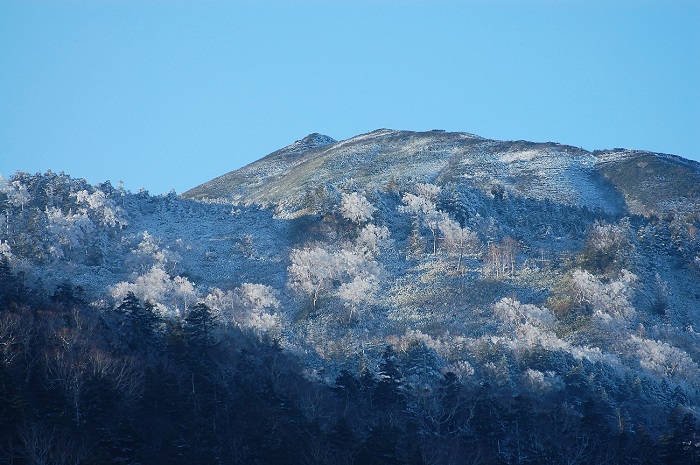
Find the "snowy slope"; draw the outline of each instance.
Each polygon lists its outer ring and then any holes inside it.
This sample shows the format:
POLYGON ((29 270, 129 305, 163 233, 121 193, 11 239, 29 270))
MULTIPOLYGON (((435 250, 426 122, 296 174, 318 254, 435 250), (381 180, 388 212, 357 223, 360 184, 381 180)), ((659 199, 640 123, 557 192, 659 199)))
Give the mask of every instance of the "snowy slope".
POLYGON ((305 194, 320 184, 335 186, 348 182, 360 189, 382 188, 393 182, 415 180, 443 185, 454 183, 476 187, 488 193, 496 185, 512 194, 537 199, 546 199, 571 205, 584 205, 609 211, 618 211, 623 202, 611 185, 597 170, 598 160, 595 155, 579 148, 551 143, 514 142, 488 140, 466 133, 392 131, 383 129, 334 143, 327 137, 319 143, 299 143, 320 137, 314 134, 291 146, 269 155, 256 162, 199 186, 183 194, 187 198, 222 198, 242 204, 277 204, 282 201, 292 209, 301 205, 305 194))

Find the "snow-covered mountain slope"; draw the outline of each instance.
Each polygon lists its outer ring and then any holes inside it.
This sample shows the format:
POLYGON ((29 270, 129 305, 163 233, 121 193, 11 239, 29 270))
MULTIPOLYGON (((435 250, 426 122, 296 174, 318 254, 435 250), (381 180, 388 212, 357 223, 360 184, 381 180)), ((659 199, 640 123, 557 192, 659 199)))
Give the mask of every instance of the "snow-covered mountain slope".
POLYGON ((553 143, 491 141, 467 133, 378 131, 341 141, 315 134, 179 196, 131 193, 106 183, 95 186, 66 175, 18 173, 0 185, 0 304, 15 292, 6 283, 20 282, 37 294, 60 300, 66 289, 74 289, 82 301, 106 320, 130 295, 156 309, 160 318, 181 326, 198 301, 210 307, 221 333, 233 327, 265 340, 274 339, 283 350, 301 357, 305 377, 332 386, 342 370, 382 380, 383 355, 393 346, 403 371, 405 392, 415 408, 447 378, 474 389, 500 389, 505 400, 524 395, 569 405, 575 418, 585 418, 590 399, 595 399, 616 432, 621 421, 642 426, 658 437, 670 428, 657 422, 661 411, 666 419, 679 407, 700 417, 700 224, 699 163, 668 155, 628 150, 593 152, 553 143))
POLYGON ((450 133, 441 131, 413 132, 382 129, 337 142, 328 137, 313 134, 256 162, 203 184, 183 194, 186 198, 204 199, 223 198, 241 204, 282 204, 291 212, 303 210, 305 195, 320 185, 350 184, 360 189, 386 188, 392 183, 410 180, 434 183, 438 185, 459 184, 477 188, 485 192, 500 191, 507 194, 614 212, 628 211, 634 214, 648 214, 683 205, 690 209, 699 206, 700 164, 667 155, 627 150, 591 152, 575 147, 554 143, 536 143, 524 141, 499 141, 486 139, 467 133, 450 133), (621 176, 635 169, 640 173, 621 176))
POLYGON ((261 159, 238 170, 227 173, 191 190, 184 194, 185 197, 200 199, 226 198, 238 201, 251 192, 264 191, 266 186, 306 160, 309 153, 313 153, 326 146, 335 143, 334 139, 317 133, 313 133, 291 145, 274 152, 261 159))

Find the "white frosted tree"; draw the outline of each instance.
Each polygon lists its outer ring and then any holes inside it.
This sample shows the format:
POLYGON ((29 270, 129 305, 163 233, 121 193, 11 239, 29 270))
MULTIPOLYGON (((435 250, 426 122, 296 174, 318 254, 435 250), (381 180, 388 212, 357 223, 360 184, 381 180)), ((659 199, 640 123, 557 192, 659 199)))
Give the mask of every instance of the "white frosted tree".
POLYGON ((595 313, 604 319, 613 318, 621 320, 631 321, 635 316, 636 312, 631 303, 634 286, 638 276, 626 270, 622 270, 618 278, 607 283, 602 282, 585 270, 577 269, 572 274, 571 285, 578 303, 585 303, 590 305, 595 313))
POLYGON ((534 393, 543 394, 554 391, 560 391, 565 388, 565 384, 561 377, 553 371, 547 371, 543 372, 529 368, 524 371, 522 379, 525 385, 534 393))
POLYGON ((309 298, 312 308, 316 311, 320 295, 328 294, 338 296, 355 310, 361 301, 370 301, 378 286, 381 269, 376 258, 384 244, 388 241, 389 235, 388 229, 369 224, 363 228, 355 242, 344 244, 334 250, 329 250, 328 246, 317 245, 311 248, 293 249, 290 255, 291 264, 288 269, 288 286, 293 290, 304 294, 309 298), (366 291, 364 295, 358 294, 362 288, 366 291))
POLYGON ((4 258, 9 261, 12 257, 11 247, 10 246, 7 241, 0 240, 0 257, 4 257, 4 258))
POLYGON ((371 274, 355 276, 353 280, 342 284, 338 290, 338 296, 350 306, 350 319, 358 312, 359 306, 364 303, 372 302, 379 287, 379 283, 376 276, 371 274))
POLYGON ((106 227, 113 228, 117 227, 120 229, 128 224, 125 213, 120 207, 115 204, 113 200, 109 199, 102 190, 97 189, 91 194, 86 190, 82 190, 72 195, 76 198, 76 203, 83 206, 87 212, 95 217, 98 223, 106 227))
POLYGON ((571 285, 574 298, 581 304, 586 304, 592 312, 591 324, 588 330, 589 336, 603 344, 618 348, 636 325, 636 312, 631 301, 637 276, 626 270, 622 270, 619 277, 606 283, 601 281, 586 271, 577 268, 572 274, 571 285))
POLYGON ((24 211, 24 206, 31 200, 31 196, 28 191, 27 187, 19 180, 14 181, 10 182, 5 185, 4 191, 8 197, 9 201, 13 206, 20 207, 22 212, 24 211))
POLYGON ((377 226, 373 224, 367 224, 360 232, 357 239, 356 239, 354 248, 360 255, 366 258, 373 258, 378 256, 382 248, 389 246, 390 236, 390 232, 386 226, 377 226))
POLYGON ((280 306, 280 302, 273 287, 261 284, 244 283, 236 289, 224 291, 218 288, 212 288, 203 301, 210 309, 216 313, 225 324, 232 324, 241 328, 250 329, 259 334, 267 333, 278 330, 282 323, 280 316, 276 311, 280 306))
POLYGON ((631 335, 629 342, 631 350, 636 353, 641 367, 662 378, 667 376, 670 380, 690 384, 697 388, 700 383, 700 368, 696 362, 690 357, 688 353, 663 341, 654 340, 631 335))
POLYGON ((262 284, 244 283, 237 289, 237 294, 240 301, 243 306, 256 312, 278 307, 280 306, 280 302, 275 295, 274 289, 270 286, 262 284))
POLYGON ((279 329, 281 322, 280 316, 274 312, 280 305, 273 288, 264 284, 243 283, 240 287, 236 289, 236 294, 239 304, 243 311, 242 326, 251 329, 260 334, 267 333, 271 331, 279 329))
POLYGON ((235 323, 234 316, 234 310, 236 298, 234 291, 229 290, 225 291, 218 288, 212 288, 204 299, 204 303, 214 312, 218 319, 225 324, 230 324, 235 323))
POLYGON ((364 223, 372 219, 372 216, 377 209, 367 200, 365 196, 356 192, 348 194, 343 193, 341 197, 340 210, 342 216, 346 219, 355 223, 360 224, 364 223))
POLYGON ((167 248, 162 247, 160 239, 146 231, 140 234, 141 240, 129 254, 125 261, 125 266, 129 269, 135 270, 137 272, 142 273, 154 266, 158 266, 172 273, 182 258, 178 253, 167 248))
POLYGON ((486 267, 497 279, 513 273, 516 267, 516 258, 519 247, 519 243, 509 236, 499 242, 490 244, 486 253, 486 267))
POLYGON ((164 315, 171 314, 182 315, 188 309, 189 305, 197 300, 198 294, 195 287, 187 278, 179 276, 172 278, 160 265, 154 265, 146 273, 136 276, 131 283, 124 281, 116 284, 110 288, 111 295, 115 301, 120 302, 131 292, 142 301, 151 303, 164 315))
POLYGON ((430 184, 419 183, 414 186, 414 193, 406 193, 402 198, 403 205, 399 206, 399 211, 409 214, 413 217, 415 230, 419 231, 421 227, 427 228, 431 232, 433 240, 433 254, 437 254, 437 249, 439 225, 447 216, 444 212, 438 211, 436 206, 437 198, 440 192, 440 187, 430 184))
POLYGON ((291 264, 288 269, 289 279, 289 285, 293 290, 302 292, 307 295, 314 310, 317 308, 318 301, 320 296, 331 288, 334 280, 339 274, 339 270, 337 257, 322 247, 318 246, 313 248, 295 249, 290 253, 291 264))
POLYGON ((176 276, 172 280, 172 287, 173 297, 182 303, 183 312, 186 313, 190 305, 196 301, 198 297, 198 294, 193 283, 189 281, 186 277, 176 276))
POLYGON ((458 222, 448 217, 444 217, 440 222, 438 226, 442 235, 444 246, 449 254, 457 257, 456 271, 459 272, 461 271, 463 259, 465 255, 478 253, 481 248, 481 243, 477 234, 467 227, 461 227, 458 222))
POLYGON ((516 353, 536 347, 540 347, 550 350, 564 349, 568 350, 569 344, 559 338, 554 332, 556 319, 550 310, 529 304, 523 304, 516 300, 509 298, 504 298, 492 306, 494 314, 500 322, 500 329, 505 340, 516 353))
MULTIPOLYGON (((66 247, 71 251, 82 246, 85 248, 85 254, 89 254, 89 249, 90 239, 95 230, 94 224, 83 210, 74 214, 71 210, 65 214, 59 209, 55 207, 47 207, 45 211, 47 222, 47 228, 49 233, 53 238, 54 243, 58 244, 62 248, 66 247)), ((64 251, 54 246, 51 253, 57 258, 64 257, 64 251)))
POLYGON ((587 245, 593 249, 600 252, 608 252, 618 250, 625 244, 628 239, 626 230, 623 226, 619 225, 596 221, 589 231, 587 239, 587 245))

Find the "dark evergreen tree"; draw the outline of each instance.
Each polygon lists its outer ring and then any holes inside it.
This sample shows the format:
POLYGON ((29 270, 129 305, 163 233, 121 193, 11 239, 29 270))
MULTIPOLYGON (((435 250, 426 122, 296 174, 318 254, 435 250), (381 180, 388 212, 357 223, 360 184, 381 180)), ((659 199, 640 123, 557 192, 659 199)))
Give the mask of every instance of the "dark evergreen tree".
POLYGON ((208 348, 212 346, 214 342, 214 337, 213 332, 215 325, 215 319, 209 307, 205 304, 201 302, 195 305, 188 313, 185 319, 184 331, 188 344, 195 348, 208 348))
POLYGON ((679 464, 692 464, 700 463, 700 429, 697 421, 691 412, 683 413, 681 408, 676 408, 671 414, 671 433, 661 436, 661 455, 664 464, 672 465, 679 464))
POLYGON ((161 317, 157 312, 153 304, 149 302, 143 303, 137 298, 133 292, 129 292, 120 305, 116 307, 115 312, 121 316, 120 323, 121 326, 120 337, 127 341, 132 350, 156 345, 161 321, 161 317))
POLYGON ((403 377, 400 371, 397 358, 392 346, 388 345, 382 353, 382 360, 380 366, 379 379, 375 391, 375 398, 378 405, 384 407, 396 407, 401 408, 405 407, 406 400, 403 385, 403 377))

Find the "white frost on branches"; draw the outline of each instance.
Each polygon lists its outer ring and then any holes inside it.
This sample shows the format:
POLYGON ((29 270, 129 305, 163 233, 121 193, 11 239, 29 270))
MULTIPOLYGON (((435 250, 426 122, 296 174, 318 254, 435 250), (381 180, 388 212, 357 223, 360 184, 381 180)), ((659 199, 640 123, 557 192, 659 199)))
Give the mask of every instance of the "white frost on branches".
POLYGON ((386 226, 377 226, 373 224, 367 224, 360 232, 355 242, 355 250, 362 256, 366 258, 373 258, 379 255, 381 249, 389 246, 389 242, 390 232, 386 226))
POLYGON ((47 228, 49 233, 52 237, 54 242, 61 246, 60 248, 52 247, 52 254, 57 258, 61 258, 64 254, 62 248, 67 246, 69 250, 85 245, 87 254, 87 247, 88 241, 95 229, 94 224, 83 210, 76 213, 70 211, 65 214, 59 209, 55 207, 46 207, 45 213, 47 218, 47 228))
POLYGON ((91 194, 86 190, 82 190, 72 195, 75 197, 78 205, 82 205, 87 213, 94 215, 99 223, 107 227, 118 227, 120 229, 128 225, 124 211, 105 195, 103 191, 97 189, 91 194))
POLYGON ((198 298, 198 294, 194 284, 184 277, 178 276, 172 278, 161 266, 155 265, 147 272, 135 277, 132 282, 123 281, 111 287, 111 294, 115 301, 119 302, 123 300, 129 292, 133 292, 136 297, 145 302, 150 302, 163 314, 183 315, 187 310, 198 298))
POLYGON ((162 248, 160 239, 146 231, 140 234, 141 239, 136 248, 132 250, 125 260, 125 266, 137 272, 142 273, 154 266, 158 266, 170 271, 172 273, 177 265, 181 261, 181 257, 178 253, 166 248, 162 248))
POLYGON ((631 322, 637 313, 631 303, 632 296, 637 276, 623 268, 618 279, 603 283, 585 270, 577 269, 572 273, 572 288, 579 303, 586 303, 592 306, 595 317, 611 323, 614 319, 623 322, 631 322))
POLYGON ((456 271, 460 271, 463 259, 465 255, 471 255, 479 252, 481 248, 481 242, 476 233, 467 227, 461 227, 458 222, 445 215, 438 224, 438 228, 442 234, 442 239, 445 247, 449 255, 458 256, 457 260, 456 271))
POLYGON ((658 377, 667 377, 672 380, 677 381, 688 382, 697 386, 700 381, 700 368, 696 362, 689 356, 687 352, 661 341, 643 338, 632 335, 629 341, 633 351, 636 351, 640 365, 658 377))
POLYGON ((24 207, 31 199, 31 195, 30 195, 26 186, 18 180, 10 182, 6 182, 4 186, 2 187, 2 191, 7 195, 11 204, 16 207, 19 206, 23 212, 24 211, 24 207))
POLYGON ((11 247, 10 246, 7 241, 4 241, 0 240, 0 256, 2 256, 9 261, 12 257, 11 247))
POLYGON ((351 194, 342 193, 340 208, 341 215, 345 218, 357 224, 361 224, 372 219, 372 216, 377 209, 366 199, 366 197, 353 191, 351 194))
POLYGON ((220 316, 222 321, 232 324, 244 329, 251 329, 257 333, 262 334, 281 329, 282 321, 280 315, 274 311, 280 307, 280 302, 273 287, 261 284, 244 283, 233 291, 224 291, 218 288, 213 288, 205 298, 204 303, 213 311, 220 316))
POLYGON ((290 256, 291 264, 288 269, 288 284, 291 289, 304 294, 309 298, 312 308, 317 308, 319 298, 326 293, 336 295, 350 305, 354 311, 360 303, 372 301, 378 288, 381 269, 376 259, 382 247, 389 239, 389 232, 387 228, 368 224, 360 233, 355 243, 346 244, 335 250, 327 246, 321 245, 292 250, 290 256))
POLYGON ((539 346, 551 350, 563 349, 568 350, 568 344, 557 336, 553 331, 556 321, 554 316, 548 309, 529 304, 523 304, 516 300, 509 298, 505 298, 493 305, 494 315, 501 321, 501 328, 506 335, 509 344, 514 350, 529 349, 539 346))
POLYGON ((243 327, 249 328, 259 333, 267 333, 281 327, 281 320, 279 315, 273 311, 280 307, 280 301, 276 298, 274 289, 270 286, 261 284, 243 283, 236 291, 241 306, 243 310, 243 317, 241 321, 243 327))
POLYGON ((590 230, 587 241, 594 250, 606 252, 620 249, 627 240, 627 231, 620 225, 610 224, 603 222, 596 221, 590 230))
POLYGON ((565 389, 565 384, 561 377, 553 371, 548 371, 544 372, 528 368, 523 374, 523 380, 526 386, 534 392, 537 393, 544 393, 554 391, 559 391, 565 389))

